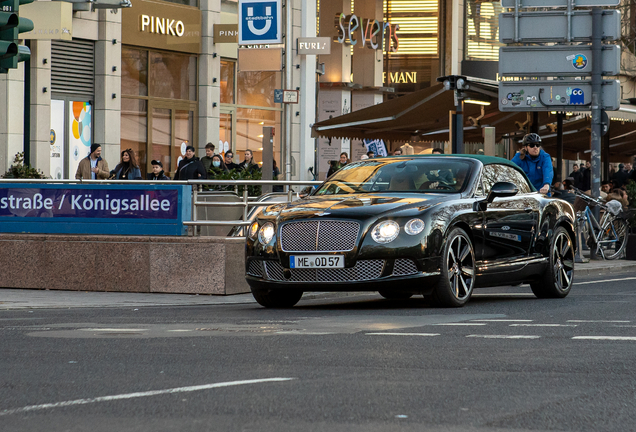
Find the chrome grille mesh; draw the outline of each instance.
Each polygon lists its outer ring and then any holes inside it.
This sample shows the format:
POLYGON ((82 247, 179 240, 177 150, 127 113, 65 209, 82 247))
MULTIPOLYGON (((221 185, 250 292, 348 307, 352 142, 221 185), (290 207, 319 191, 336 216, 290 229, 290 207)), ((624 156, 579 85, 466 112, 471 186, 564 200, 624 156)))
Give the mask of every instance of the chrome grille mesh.
POLYGON ((266 261, 265 265, 267 276, 270 280, 295 282, 335 282, 358 281, 364 281, 376 279, 381 276, 384 265, 384 260, 361 260, 352 268, 322 269, 291 269, 291 279, 285 279, 282 265, 276 261, 266 261))
POLYGON ((251 260, 249 264, 247 273, 253 276, 262 278, 263 276, 263 271, 262 262, 258 260, 251 260))
POLYGON ((286 223, 281 229, 281 245, 283 250, 287 252, 338 252, 351 251, 355 247, 360 227, 359 223, 348 221, 336 221, 305 221, 286 223))
POLYGON ((400 276, 416 274, 418 273, 417 267, 414 261, 410 259, 397 259, 394 263, 393 276, 400 276))

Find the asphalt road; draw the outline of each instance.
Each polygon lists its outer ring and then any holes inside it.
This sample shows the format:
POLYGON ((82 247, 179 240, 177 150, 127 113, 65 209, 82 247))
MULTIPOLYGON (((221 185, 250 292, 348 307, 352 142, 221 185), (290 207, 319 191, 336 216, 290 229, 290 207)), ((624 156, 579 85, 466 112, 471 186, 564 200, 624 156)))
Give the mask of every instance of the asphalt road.
POLYGON ((463 309, 437 309, 419 297, 406 301, 389 301, 375 295, 303 300, 292 310, 266 310, 255 304, 13 310, 0 310, 0 432, 27 431, 394 431, 636 431, 636 273, 624 273, 602 278, 579 278, 569 297, 558 300, 536 300, 527 286, 480 290, 463 309))

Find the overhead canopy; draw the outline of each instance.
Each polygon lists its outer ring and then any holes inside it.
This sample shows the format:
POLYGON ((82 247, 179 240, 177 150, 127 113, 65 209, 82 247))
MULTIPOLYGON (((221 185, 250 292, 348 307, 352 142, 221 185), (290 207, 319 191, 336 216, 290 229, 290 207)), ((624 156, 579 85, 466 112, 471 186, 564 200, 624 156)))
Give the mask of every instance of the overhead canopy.
MULTIPOLYGON (((449 112, 456 110, 453 91, 445 91, 441 83, 431 87, 390 100, 383 103, 316 123, 312 128, 312 136, 317 137, 363 139, 381 139, 392 142, 435 141, 449 141, 449 112)), ((524 112, 511 113, 498 111, 497 82, 488 80, 480 80, 468 77, 472 89, 465 94, 467 99, 464 105, 464 142, 483 142, 482 127, 495 127, 496 141, 507 136, 521 139, 533 114, 524 112), (490 102, 489 106, 471 104, 469 99, 490 102)), ((610 153, 614 158, 636 154, 636 105, 622 104, 620 110, 608 112, 610 119, 610 153)), ((564 156, 573 159, 577 153, 582 157, 590 150, 590 112, 580 112, 567 115, 563 128, 564 156)), ((556 130, 557 114, 548 112, 538 112, 540 131, 546 149, 556 148, 556 130)))

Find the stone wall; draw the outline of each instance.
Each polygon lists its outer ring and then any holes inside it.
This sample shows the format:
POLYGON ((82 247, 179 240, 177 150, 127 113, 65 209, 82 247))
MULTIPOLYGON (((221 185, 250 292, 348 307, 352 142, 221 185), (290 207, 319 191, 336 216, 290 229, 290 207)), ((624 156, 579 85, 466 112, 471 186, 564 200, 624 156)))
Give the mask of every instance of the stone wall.
POLYGON ((244 277, 244 238, 206 237, 178 237, 55 235, 21 234, 0 234, 0 288, 24 288, 93 291, 102 291, 228 295, 250 292, 244 277))

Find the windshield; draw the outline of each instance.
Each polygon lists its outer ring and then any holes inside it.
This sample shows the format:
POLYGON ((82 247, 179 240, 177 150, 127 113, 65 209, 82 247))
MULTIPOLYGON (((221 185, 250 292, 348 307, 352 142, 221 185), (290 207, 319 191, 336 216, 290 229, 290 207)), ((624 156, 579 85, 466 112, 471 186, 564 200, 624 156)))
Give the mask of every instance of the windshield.
POLYGON ((417 192, 456 193, 461 191, 466 185, 471 165, 467 162, 459 160, 449 160, 449 158, 427 158, 413 159, 392 159, 372 161, 363 161, 347 165, 340 170, 319 188, 314 195, 348 194, 382 192, 417 192))

